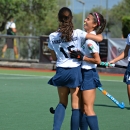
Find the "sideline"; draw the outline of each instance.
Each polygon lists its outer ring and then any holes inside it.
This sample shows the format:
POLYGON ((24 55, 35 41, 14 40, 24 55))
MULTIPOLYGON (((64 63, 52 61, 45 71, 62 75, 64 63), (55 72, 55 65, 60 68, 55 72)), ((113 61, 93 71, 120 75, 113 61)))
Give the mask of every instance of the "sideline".
POLYGON ((12 68, 4 67, 0 67, 0 69, 5 70, 22 70, 20 71, 24 70, 27 71, 40 72, 55 72, 55 70, 49 70, 43 69, 29 68, 14 68, 10 67, 12 68))
MULTIPOLYGON (((0 67, 0 69, 5 70, 18 70, 23 71, 21 70, 27 71, 40 72, 57 72, 54 70, 49 70, 43 69, 29 68, 12 68, 4 67, 0 67)), ((118 74, 116 73, 117 74, 113 73, 109 73, 103 72, 105 73, 101 72, 103 73, 99 72, 98 73, 99 75, 106 76, 124 76, 124 74, 118 74)))
MULTIPOLYGON (((21 79, 19 80, 26 79, 49 79, 53 76, 43 76, 31 75, 17 74, 12 74, 4 73, 0 73, 0 79, 5 80, 10 79, 14 80, 12 79, 16 80, 14 79, 21 79), (5 77, 4 78, 4 76, 5 76, 5 77)), ((111 80, 101 79, 103 78, 99 79, 102 81, 109 82, 124 82, 121 80, 111 80)))

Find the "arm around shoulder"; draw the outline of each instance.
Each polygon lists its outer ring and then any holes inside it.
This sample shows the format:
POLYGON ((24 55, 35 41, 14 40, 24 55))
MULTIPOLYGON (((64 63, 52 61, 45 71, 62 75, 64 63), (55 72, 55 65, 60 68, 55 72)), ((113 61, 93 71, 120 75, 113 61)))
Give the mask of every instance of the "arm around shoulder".
POLYGON ((100 34, 96 35, 88 33, 86 36, 86 39, 91 39, 95 41, 100 42, 104 39, 103 38, 102 34, 100 34))

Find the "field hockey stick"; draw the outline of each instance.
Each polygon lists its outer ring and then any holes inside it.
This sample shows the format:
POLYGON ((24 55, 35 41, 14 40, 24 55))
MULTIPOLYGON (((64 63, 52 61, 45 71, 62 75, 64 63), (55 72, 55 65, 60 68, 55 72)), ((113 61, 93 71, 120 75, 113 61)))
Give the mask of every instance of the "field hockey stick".
MULTIPOLYGON (((125 104, 123 102, 119 103, 119 101, 118 101, 111 95, 105 90, 104 91, 102 87, 98 87, 99 90, 110 99, 119 107, 122 109, 126 108, 125 107, 125 104)), ((112 67, 117 67, 122 68, 126 68, 128 67, 114 64, 110 64, 107 62, 101 62, 100 65, 97 66, 104 67, 109 67, 107 66, 112 67)), ((50 113, 54 114, 55 113, 55 109, 52 107, 50 107, 50 113)))
POLYGON ((54 114, 55 113, 55 109, 52 107, 50 107, 50 113, 54 114))
MULTIPOLYGON (((119 103, 119 101, 118 101, 111 95, 105 90, 101 87, 98 87, 99 90, 110 99, 120 108, 123 109, 125 108, 125 104, 123 102, 119 103)), ((55 109, 52 107, 50 107, 50 113, 54 114, 55 113, 55 109)))
POLYGON ((105 90, 101 87, 98 87, 99 90, 110 99, 120 108, 123 109, 125 108, 125 105, 122 101, 121 103, 118 101, 111 95, 105 90))
POLYGON ((128 67, 124 66, 115 64, 110 64, 107 62, 100 62, 100 66, 99 64, 98 67, 112 67, 125 68, 126 69, 128 67))

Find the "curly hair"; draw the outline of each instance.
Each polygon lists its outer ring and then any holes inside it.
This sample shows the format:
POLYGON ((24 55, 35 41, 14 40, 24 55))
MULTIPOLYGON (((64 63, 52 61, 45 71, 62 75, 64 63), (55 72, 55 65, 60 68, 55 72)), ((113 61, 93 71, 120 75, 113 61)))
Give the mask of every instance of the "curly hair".
POLYGON ((97 23, 97 26, 95 28, 97 34, 98 34, 102 33, 106 25, 106 21, 103 16, 99 13, 97 12, 93 12, 95 13, 89 13, 93 16, 94 20, 94 23, 97 23))
POLYGON ((61 34, 61 38, 68 42, 69 41, 73 40, 72 39, 72 35, 74 27, 72 21, 72 17, 73 19, 72 13, 70 9, 66 7, 64 7, 60 9, 58 15, 59 23, 59 27, 58 32, 62 33, 61 34))

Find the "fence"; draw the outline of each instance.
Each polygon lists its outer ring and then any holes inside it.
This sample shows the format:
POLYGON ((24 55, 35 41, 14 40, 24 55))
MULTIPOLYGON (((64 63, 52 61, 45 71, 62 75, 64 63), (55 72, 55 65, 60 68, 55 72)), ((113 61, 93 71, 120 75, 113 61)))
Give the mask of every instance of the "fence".
MULTIPOLYGON (((48 37, 47 35, 43 35, 38 37, 34 36, 16 36, 0 35, 0 56, 1 56, 2 52, 2 48, 6 42, 6 39, 9 38, 15 38, 17 41, 17 45, 19 53, 19 59, 17 60, 14 57, 14 55, 13 48, 8 48, 6 52, 5 58, 2 59, 0 58, 0 60, 6 60, 22 61, 33 62, 50 63, 52 62, 52 60, 49 48, 48 47, 48 37)), ((101 42, 100 43, 100 56, 102 61, 109 61, 115 57, 116 56, 120 54, 124 49, 126 44, 125 43, 126 39, 117 38, 119 39, 113 38, 105 39, 101 42), (117 53, 118 52, 120 53, 117 53)), ((122 64, 125 66, 127 64, 127 60, 125 59, 126 60, 121 60, 121 64, 122 64)))
MULTIPOLYGON (((52 60, 50 52, 48 46, 48 37, 47 35, 43 35, 38 37, 39 36, 14 36, 4 35, 0 35, 0 55, 2 55, 2 49, 4 45, 5 43, 6 45, 6 38, 15 38, 17 41, 17 45, 19 53, 19 58, 17 61, 14 57, 14 55, 13 48, 8 48, 6 52, 6 54, 4 58, 1 58, 1 60, 6 60, 11 61, 9 60, 24 62, 22 61, 33 62, 48 63, 52 63, 52 60)), ((107 61, 108 51, 108 41, 109 40, 105 39, 101 42, 100 43, 100 56, 102 61, 107 61)))
MULTIPOLYGON (((48 38, 48 36, 44 35, 39 37, 37 36, 14 36, 4 35, 0 35, 0 56, 2 55, 2 49, 3 47, 6 43, 6 39, 9 38, 15 38, 17 42, 17 44, 19 55, 19 59, 17 60, 14 58, 14 54, 13 47, 9 47, 5 53, 5 57, 3 58, 0 57, 0 59, 3 60, 14 61, 18 61, 23 62, 21 61, 36 62, 44 62, 43 59, 43 55, 40 53, 47 52, 47 42, 43 40, 49 39, 48 38), (42 42, 40 42, 40 39, 42 39, 42 42), (44 39, 45 38, 47 39, 44 39)), ((45 55, 48 55, 49 57, 50 54, 45 53, 45 55)))

